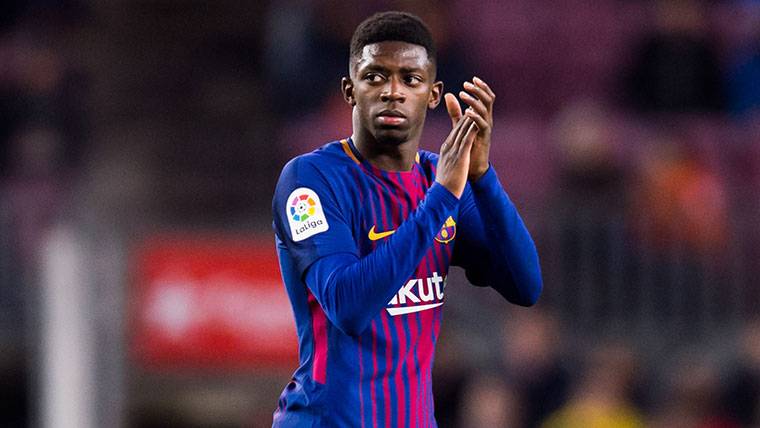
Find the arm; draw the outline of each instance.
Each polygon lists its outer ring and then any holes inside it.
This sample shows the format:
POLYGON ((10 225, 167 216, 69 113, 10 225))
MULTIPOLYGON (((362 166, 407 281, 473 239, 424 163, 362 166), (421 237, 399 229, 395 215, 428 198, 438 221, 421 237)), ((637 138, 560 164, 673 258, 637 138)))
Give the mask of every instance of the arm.
POLYGON ((466 192, 460 211, 459 223, 462 233, 455 248, 455 262, 465 267, 468 279, 475 285, 490 285, 509 301, 520 305, 529 306, 535 304, 542 289, 542 283, 536 248, 516 209, 508 197, 489 162, 495 94, 482 79, 475 77, 471 81, 465 82, 459 96, 469 106, 463 114, 455 95, 451 94, 445 96, 447 109, 453 123, 463 117, 471 117, 479 130, 473 145, 468 174, 471 192, 466 192))
POLYGON ((518 305, 529 306, 535 304, 542 290, 542 281, 537 252, 533 241, 515 207, 503 189, 493 168, 489 168, 486 173, 470 186, 471 190, 463 196, 458 223, 459 231, 454 256, 453 264, 464 267, 467 277, 476 286, 490 286, 499 292, 507 300, 518 305))
POLYGON ((425 199, 405 222, 400 225, 396 232, 369 254, 360 259, 355 254, 341 253, 319 259, 306 270, 305 282, 321 305, 329 319, 346 334, 359 335, 368 326, 370 321, 391 299, 406 280, 410 277, 421 260, 431 247, 434 238, 447 218, 452 214, 458 205, 458 199, 440 184, 434 184, 428 191, 425 199))

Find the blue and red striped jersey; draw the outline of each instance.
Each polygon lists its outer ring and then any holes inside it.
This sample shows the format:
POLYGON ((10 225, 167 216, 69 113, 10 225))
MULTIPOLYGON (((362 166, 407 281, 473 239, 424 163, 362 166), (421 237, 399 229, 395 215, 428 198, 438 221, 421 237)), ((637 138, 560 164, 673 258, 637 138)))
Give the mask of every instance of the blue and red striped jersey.
POLYGON ((491 285, 509 300, 521 304, 533 304, 542 286, 534 244, 492 169, 476 183, 468 185, 460 200, 435 181, 437 155, 420 150, 411 171, 382 171, 364 160, 350 139, 333 142, 287 163, 279 179, 273 202, 274 229, 282 276, 294 313, 299 343, 299 366, 281 396, 274 417, 274 427, 336 426, 365 427, 435 426, 431 379, 435 345, 440 331, 447 275, 451 264, 464 266, 470 281, 479 286, 491 285))

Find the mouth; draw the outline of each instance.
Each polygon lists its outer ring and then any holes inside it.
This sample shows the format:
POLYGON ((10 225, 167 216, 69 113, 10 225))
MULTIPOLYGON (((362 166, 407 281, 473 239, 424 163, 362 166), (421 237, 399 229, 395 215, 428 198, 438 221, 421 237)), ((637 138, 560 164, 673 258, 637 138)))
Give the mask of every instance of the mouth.
POLYGON ((392 126, 397 126, 402 124, 406 122, 407 118, 404 114, 396 110, 384 110, 376 115, 378 121, 381 125, 392 126))

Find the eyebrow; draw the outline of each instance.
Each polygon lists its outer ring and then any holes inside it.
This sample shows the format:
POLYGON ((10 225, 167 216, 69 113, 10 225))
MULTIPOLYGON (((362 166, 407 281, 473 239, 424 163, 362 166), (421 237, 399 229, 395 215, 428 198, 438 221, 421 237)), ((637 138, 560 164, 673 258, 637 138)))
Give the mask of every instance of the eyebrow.
POLYGON ((419 72, 424 70, 422 68, 414 67, 403 67, 399 70, 403 73, 419 72))
MULTIPOLYGON (((382 71, 380 72, 388 71, 388 68, 383 66, 372 64, 363 67, 364 70, 361 71, 382 71)), ((359 68, 362 68, 360 65, 359 68)))
MULTIPOLYGON (((365 67, 363 71, 378 71, 385 72, 389 71, 389 68, 380 65, 372 64, 365 67)), ((402 67, 398 70, 403 73, 419 72, 424 71, 424 69, 417 67, 402 67)))

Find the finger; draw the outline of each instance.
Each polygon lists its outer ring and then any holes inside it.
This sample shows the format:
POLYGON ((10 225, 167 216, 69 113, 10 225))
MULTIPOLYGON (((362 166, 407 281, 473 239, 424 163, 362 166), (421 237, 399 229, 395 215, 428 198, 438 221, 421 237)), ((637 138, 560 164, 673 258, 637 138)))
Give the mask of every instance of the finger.
POLYGON ((465 112, 465 117, 468 117, 472 118, 474 122, 478 127, 480 131, 484 131, 490 128, 490 125, 486 119, 481 115, 477 113, 473 110, 468 108, 465 112))
POLYGON ((458 128, 454 138, 454 142, 458 144, 461 140, 468 127, 472 122, 472 118, 468 116, 463 115, 459 123, 459 128, 458 128))
POLYGON ((495 94, 487 83, 481 79, 477 77, 473 77, 473 82, 480 87, 486 91, 490 96, 493 101, 496 98, 495 94))
POLYGON ((491 95, 483 88, 468 81, 464 81, 463 87, 470 93, 476 97, 484 101, 491 101, 491 95))
POLYGON ((465 120, 464 116, 460 118, 454 126, 454 127, 445 140, 441 147, 440 151, 441 155, 449 150, 454 144, 456 140, 459 130, 464 126, 465 120))
POLYGON ((471 117, 464 116, 464 120, 466 120, 466 122, 460 130, 457 140, 457 144, 455 148, 452 148, 452 150, 456 150, 457 156, 458 158, 462 151, 462 147, 466 145, 467 137, 471 130, 474 123, 471 117))
POLYGON ((468 94, 480 100, 489 110, 493 103, 493 100, 490 94, 482 88, 473 84, 470 82, 465 82, 463 85, 468 94))
POLYGON ((460 126, 457 132, 452 145, 451 150, 455 152, 458 152, 462 142, 464 136, 466 135, 468 128, 473 122, 472 118, 468 116, 463 116, 460 122, 460 126))
POLYGON ((450 93, 446 93, 444 97, 447 110, 450 117, 452 121, 452 128, 457 123, 462 116, 462 110, 460 105, 458 101, 454 95, 450 93))
POLYGON ((458 149, 460 154, 466 151, 470 150, 474 142, 476 135, 478 132, 478 128, 475 122, 472 122, 467 128, 467 129, 464 133, 462 140, 458 149))
POLYGON ((476 109, 477 113, 485 117, 488 116, 488 109, 484 103, 480 100, 475 98, 471 95, 464 91, 460 91, 459 95, 463 102, 467 104, 471 109, 476 109))

